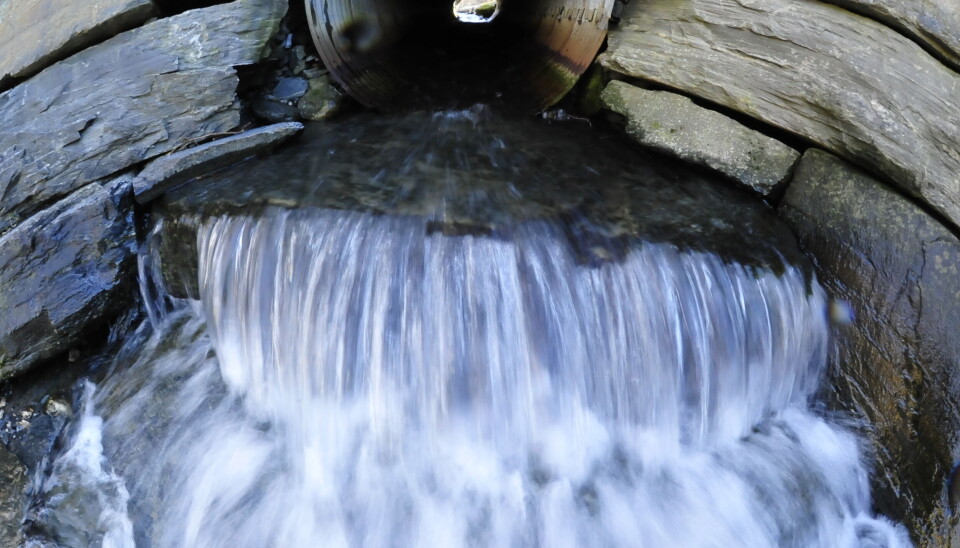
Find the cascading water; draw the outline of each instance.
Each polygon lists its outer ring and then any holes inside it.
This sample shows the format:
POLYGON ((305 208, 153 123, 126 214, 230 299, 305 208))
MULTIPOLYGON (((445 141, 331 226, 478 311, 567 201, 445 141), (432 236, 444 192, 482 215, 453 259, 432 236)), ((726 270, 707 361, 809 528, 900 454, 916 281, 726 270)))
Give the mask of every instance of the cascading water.
POLYGON ((633 243, 617 253, 593 250, 603 261, 588 261, 570 241, 570 220, 533 219, 488 232, 443 233, 429 217, 321 208, 267 209, 256 214, 208 217, 198 227, 199 300, 176 300, 168 310, 156 310, 118 355, 116 370, 89 395, 73 444, 55 461, 37 495, 26 527, 35 545, 87 546, 93 537, 107 546, 212 547, 321 546, 751 546, 896 547, 910 544, 901 528, 871 515, 867 476, 854 435, 813 413, 809 401, 824 372, 828 332, 825 295, 806 273, 790 265, 781 272, 724 260, 714 254, 660 242, 633 243), (86 528, 64 517, 77 497, 92 498, 74 484, 99 494, 86 528))

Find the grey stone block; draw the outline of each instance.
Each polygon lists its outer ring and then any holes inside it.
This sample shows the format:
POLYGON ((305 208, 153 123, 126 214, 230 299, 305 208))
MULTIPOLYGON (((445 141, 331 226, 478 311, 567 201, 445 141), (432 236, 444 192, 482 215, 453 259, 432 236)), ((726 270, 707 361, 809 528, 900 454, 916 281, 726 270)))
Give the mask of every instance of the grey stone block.
POLYGON ((628 135, 641 144, 691 162, 714 169, 758 193, 765 196, 777 189, 789 177, 791 168, 800 157, 798 152, 777 140, 751 129, 724 115, 698 106, 686 97, 668 92, 644 90, 615 80, 603 92, 601 97, 605 107, 626 117, 628 135))

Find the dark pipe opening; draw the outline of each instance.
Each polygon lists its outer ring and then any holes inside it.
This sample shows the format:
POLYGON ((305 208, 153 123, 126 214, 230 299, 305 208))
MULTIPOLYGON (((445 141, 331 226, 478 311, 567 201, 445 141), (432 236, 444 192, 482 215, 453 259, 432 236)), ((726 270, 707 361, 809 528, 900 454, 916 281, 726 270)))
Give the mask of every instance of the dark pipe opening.
POLYGON ((592 61, 605 36, 613 0, 499 0, 496 14, 485 24, 465 24, 455 15, 453 0, 306 0, 308 19, 318 51, 334 77, 351 95, 366 105, 384 110, 431 107, 458 108, 480 103, 535 112, 557 101, 569 90, 592 61))
POLYGON ((454 0, 453 5, 453 14, 461 23, 476 24, 484 24, 492 22, 499 14, 501 5, 500 0, 454 0))
POLYGON ((158 7, 161 15, 166 16, 176 15, 185 11, 213 6, 214 5, 226 3, 230 0, 154 0, 154 4, 158 7))

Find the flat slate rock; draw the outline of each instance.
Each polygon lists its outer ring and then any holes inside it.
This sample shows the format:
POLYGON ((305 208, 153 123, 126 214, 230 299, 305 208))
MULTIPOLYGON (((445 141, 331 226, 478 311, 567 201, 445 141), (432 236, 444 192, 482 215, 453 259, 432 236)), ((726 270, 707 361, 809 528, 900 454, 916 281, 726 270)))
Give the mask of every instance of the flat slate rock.
POLYGON ((277 0, 238 0, 231 3, 186 12, 119 35, 56 64, 0 96, 0 234, 51 201, 87 183, 100 180, 143 161, 213 135, 233 130, 239 124, 239 105, 236 95, 238 81, 234 67, 259 61, 265 42, 275 33, 286 4, 277 0))
POLYGON ((767 196, 781 186, 790 175, 791 169, 800 156, 798 152, 782 143, 717 112, 697 106, 689 98, 669 92, 645 90, 619 81, 612 81, 602 93, 601 98, 607 109, 627 117, 626 131, 635 140, 641 144, 693 163, 711 168, 733 179, 759 194, 767 196))
POLYGON ((633 2, 627 5, 619 29, 610 33, 608 51, 600 57, 602 65, 616 72, 660 83, 733 109, 800 136, 896 182, 901 189, 926 203, 960 226, 960 108, 960 75, 946 67, 913 41, 878 22, 816 0, 677 0, 666 2, 633 2))
POLYGON ((826 0, 829 2, 883 22, 917 41, 929 51, 955 70, 960 70, 960 3, 956 0, 826 0))
POLYGON ((156 14, 156 8, 151 0, 102 0, 95 2, 76 3, 50 0, 0 0, 0 89, 6 88, 8 82, 33 75, 50 64, 97 42, 143 23, 156 14))
POLYGON ((0 331, 0 380, 22 372, 38 362, 68 349, 109 314, 128 304, 127 293, 135 260, 136 241, 133 220, 131 182, 123 177, 104 185, 92 183, 42 211, 0 237, 0 331))
POLYGON ((134 191, 138 203, 147 203, 182 183, 219 168, 225 167, 251 156, 266 152, 302 131, 304 126, 296 122, 271 125, 251 130, 181 151, 172 153, 154 160, 145 167, 133 181, 134 191))
POLYGON ((874 504, 881 512, 908 525, 918 546, 949 546, 948 510, 943 506, 946 481, 960 448, 960 336, 960 239, 907 198, 845 162, 822 151, 812 150, 804 155, 781 204, 780 213, 796 232, 803 247, 814 256, 822 284, 851 310, 853 321, 838 327, 836 377, 826 384, 836 390, 835 398, 852 413, 867 418, 871 426, 866 432, 873 444, 878 463, 874 484, 874 504))

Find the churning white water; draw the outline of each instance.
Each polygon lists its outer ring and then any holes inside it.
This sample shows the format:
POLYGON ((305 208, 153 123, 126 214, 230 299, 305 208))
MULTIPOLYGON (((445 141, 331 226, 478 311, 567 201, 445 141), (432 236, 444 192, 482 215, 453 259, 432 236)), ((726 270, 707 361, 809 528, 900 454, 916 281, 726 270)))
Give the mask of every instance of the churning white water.
MULTIPOLYGON (((370 546, 893 547, 910 545, 901 528, 871 515, 867 475, 855 437, 809 411, 809 400, 823 373, 828 333, 823 291, 792 267, 780 275, 724 262, 713 255, 652 243, 633 249, 621 260, 591 265, 578 263, 557 225, 547 221, 522 223, 509 237, 451 236, 428 232, 422 219, 331 210, 271 211, 259 217, 219 217, 199 228, 201 302, 180 302, 117 359, 132 361, 103 383, 93 401, 103 413, 108 460, 126 480, 137 545, 168 547, 370 546)), ((81 435, 62 461, 84 446, 99 456, 100 446, 81 435)), ((86 467, 104 478, 98 459, 86 467)))

